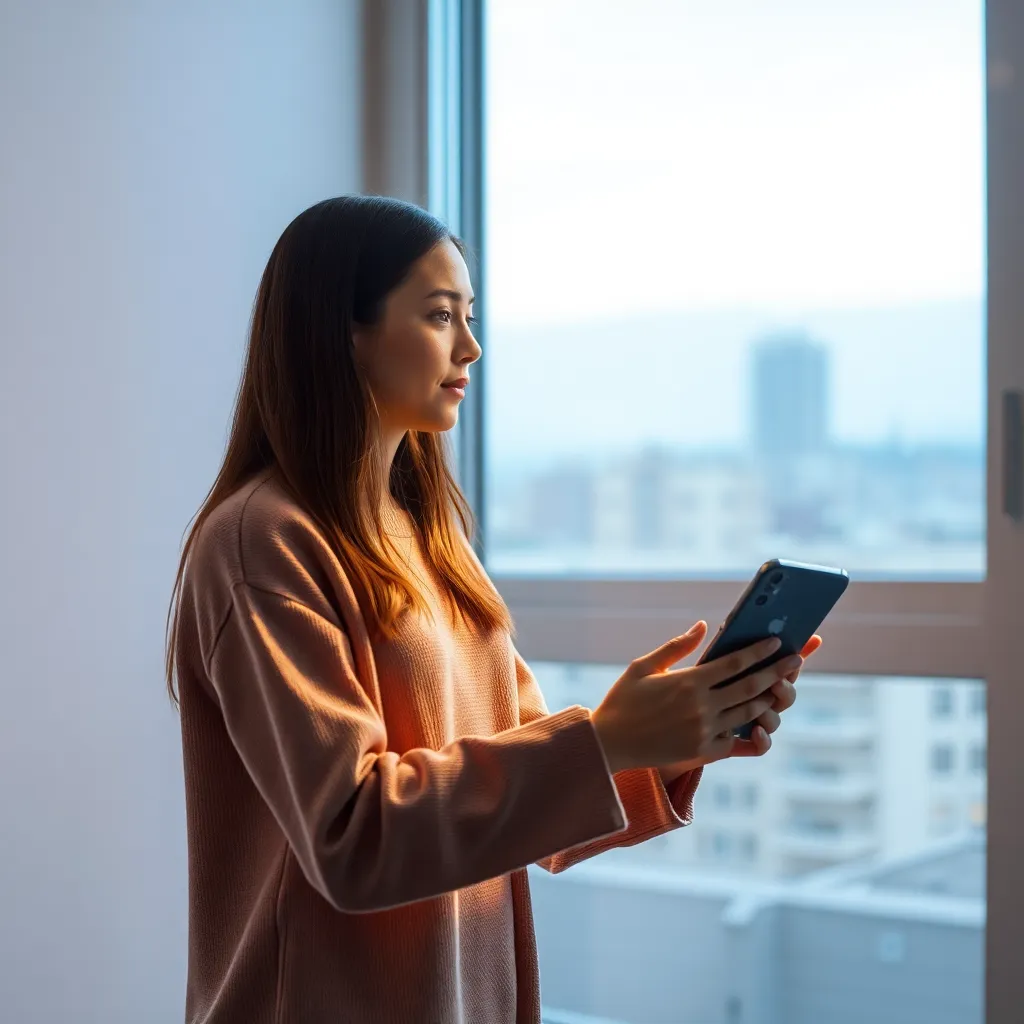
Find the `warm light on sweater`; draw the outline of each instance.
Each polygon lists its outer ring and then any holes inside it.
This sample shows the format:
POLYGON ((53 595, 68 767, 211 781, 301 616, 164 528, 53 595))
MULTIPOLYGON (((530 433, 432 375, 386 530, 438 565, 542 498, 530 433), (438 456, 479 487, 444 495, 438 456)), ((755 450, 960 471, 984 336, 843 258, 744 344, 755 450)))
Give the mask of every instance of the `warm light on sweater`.
MULTIPOLYGON (((610 777, 588 710, 577 707, 549 715, 535 680, 505 632, 486 633, 450 620, 436 592, 429 594, 434 620, 406 613, 393 640, 371 641, 346 576, 310 520, 267 477, 249 484, 214 512, 201 533, 186 576, 177 651, 186 788, 190 887, 190 919, 187 1021, 196 1024, 535 1024, 540 1021, 538 969, 525 866, 536 861, 555 872, 613 846, 630 845, 689 822, 699 771, 679 779, 667 793, 656 772, 634 771, 610 777)), ((432 579, 416 548, 412 568, 423 580, 432 579)))

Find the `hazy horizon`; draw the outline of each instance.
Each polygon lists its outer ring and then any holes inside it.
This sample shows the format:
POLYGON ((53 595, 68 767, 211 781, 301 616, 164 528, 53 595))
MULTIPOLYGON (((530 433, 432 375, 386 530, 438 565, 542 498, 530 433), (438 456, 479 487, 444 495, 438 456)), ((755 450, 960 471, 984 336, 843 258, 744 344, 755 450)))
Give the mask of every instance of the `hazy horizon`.
POLYGON ((942 302, 896 304, 880 308, 818 309, 796 321, 751 308, 688 310, 550 324, 515 325, 489 319, 485 347, 489 451, 498 462, 522 461, 531 448, 550 454, 594 453, 596 446, 621 450, 652 443, 693 447, 741 447, 750 433, 750 349, 760 338, 777 333, 803 332, 826 347, 830 356, 831 435, 839 443, 878 444, 896 437, 908 443, 937 442, 984 446, 984 306, 980 299, 959 299, 942 302))

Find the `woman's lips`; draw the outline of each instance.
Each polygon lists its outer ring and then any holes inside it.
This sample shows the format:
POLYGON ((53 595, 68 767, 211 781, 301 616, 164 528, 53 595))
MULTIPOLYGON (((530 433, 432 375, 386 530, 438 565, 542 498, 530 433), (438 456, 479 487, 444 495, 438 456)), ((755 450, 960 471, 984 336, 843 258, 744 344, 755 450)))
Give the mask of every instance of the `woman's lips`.
POLYGON ((465 397, 465 389, 469 382, 469 377, 463 377, 452 381, 442 384, 442 388, 457 396, 460 399, 465 397))

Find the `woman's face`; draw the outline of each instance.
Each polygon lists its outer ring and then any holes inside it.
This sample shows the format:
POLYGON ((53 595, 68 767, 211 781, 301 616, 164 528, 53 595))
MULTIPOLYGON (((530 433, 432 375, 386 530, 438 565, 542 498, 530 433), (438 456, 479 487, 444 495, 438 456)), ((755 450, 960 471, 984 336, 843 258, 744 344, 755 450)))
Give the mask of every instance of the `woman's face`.
POLYGON ((446 238, 415 263, 408 277, 386 297, 378 323, 355 329, 354 340, 357 360, 362 368, 377 405, 383 434, 395 444, 409 430, 437 432, 451 429, 457 423, 458 411, 469 376, 469 367, 482 353, 471 331, 473 295, 468 269, 456 246, 446 238))

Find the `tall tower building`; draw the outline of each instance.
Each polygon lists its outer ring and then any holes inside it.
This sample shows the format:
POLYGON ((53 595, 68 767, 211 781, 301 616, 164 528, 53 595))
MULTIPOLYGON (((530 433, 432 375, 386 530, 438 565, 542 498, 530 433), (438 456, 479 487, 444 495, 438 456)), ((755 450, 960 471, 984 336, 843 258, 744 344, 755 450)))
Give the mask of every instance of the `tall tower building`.
POLYGON ((820 452, 827 446, 829 437, 828 413, 830 400, 829 383, 829 357, 826 347, 801 334, 786 334, 767 337, 754 344, 752 364, 751 403, 752 449, 759 454, 783 458, 820 452))

